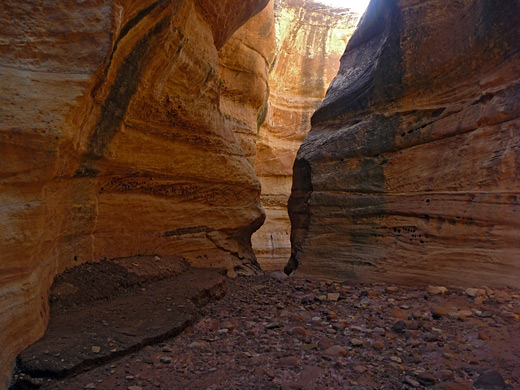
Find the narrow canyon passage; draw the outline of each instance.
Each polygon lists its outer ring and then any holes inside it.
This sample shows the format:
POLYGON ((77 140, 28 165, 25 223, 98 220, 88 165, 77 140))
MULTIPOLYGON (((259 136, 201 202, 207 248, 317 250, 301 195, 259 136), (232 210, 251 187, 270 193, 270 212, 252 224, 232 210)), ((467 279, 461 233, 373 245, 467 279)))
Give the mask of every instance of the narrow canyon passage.
POLYGON ((335 0, 115 0, 57 1, 3 0, 0 9, 0 390, 8 389, 366 389, 520 389, 520 51, 520 4, 516 1, 480 0, 372 0, 363 17, 352 9, 338 8, 335 0))
POLYGON ((276 46, 274 61, 269 70, 269 97, 266 117, 258 132, 256 144, 257 151, 254 167, 262 186, 261 201, 266 213, 266 219, 263 225, 252 237, 252 245, 259 263, 264 270, 283 269, 290 256, 290 224, 287 208, 292 182, 292 168, 297 151, 311 127, 310 118, 323 100, 328 86, 338 71, 340 58, 350 37, 353 33, 361 15, 347 9, 335 8, 314 1, 290 0, 281 0, 274 3, 276 46))

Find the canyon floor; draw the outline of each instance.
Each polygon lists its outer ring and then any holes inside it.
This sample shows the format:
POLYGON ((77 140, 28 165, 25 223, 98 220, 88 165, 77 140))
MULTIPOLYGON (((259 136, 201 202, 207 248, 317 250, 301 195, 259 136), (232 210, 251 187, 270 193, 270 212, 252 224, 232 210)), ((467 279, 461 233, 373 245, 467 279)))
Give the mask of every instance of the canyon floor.
MULTIPOLYGON (((37 384, 43 389, 274 389, 400 389, 427 388, 451 390, 479 388, 486 389, 520 389, 520 291, 505 289, 446 289, 442 287, 406 287, 381 284, 338 283, 291 277, 275 272, 255 277, 241 277, 227 280, 227 293, 223 298, 203 306, 198 312, 196 320, 176 337, 153 343, 125 356, 101 360, 88 370, 62 379, 46 379, 37 384)), ((143 316, 161 317, 166 310, 158 304, 155 314, 136 304, 133 318, 126 318, 131 322, 143 316)))

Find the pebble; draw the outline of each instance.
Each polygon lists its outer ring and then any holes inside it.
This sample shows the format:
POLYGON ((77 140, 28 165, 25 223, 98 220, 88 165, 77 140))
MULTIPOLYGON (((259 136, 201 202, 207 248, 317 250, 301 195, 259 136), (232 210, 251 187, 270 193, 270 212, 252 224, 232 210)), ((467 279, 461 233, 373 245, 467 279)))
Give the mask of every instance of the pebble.
POLYGON ((353 340, 352 338, 350 342, 353 346, 357 347, 360 347, 364 345, 364 342, 361 340, 357 338, 353 338, 353 340))
POLYGON ((479 292, 479 289, 473 288, 467 288, 465 291, 466 295, 473 298, 477 296, 479 292))
POLYGON ((452 311, 451 310, 443 306, 435 306, 431 308, 431 312, 434 318, 439 318, 448 314, 452 311))
POLYGON ((482 373, 474 384, 474 388, 478 390, 478 389, 487 390, 502 390, 506 388, 506 384, 502 376, 499 372, 493 370, 482 373))
POLYGON ((417 388, 421 386, 420 383, 409 376, 406 376, 404 380, 405 383, 410 385, 411 386, 415 388, 417 388))
POLYGON ((420 311, 415 311, 412 313, 412 317, 416 319, 421 319, 424 315, 426 313, 424 313, 420 311))
POLYGON ((338 293, 329 293, 327 294, 327 298, 330 302, 331 301, 335 302, 339 300, 340 294, 338 293))
POLYGON ((97 387, 94 383, 90 383, 88 384, 83 388, 88 389, 96 389, 97 387))
POLYGON ((318 345, 320 349, 325 350, 332 346, 333 346, 333 342, 331 340, 327 339, 323 339, 319 341, 318 345))
POLYGON ((365 373, 367 370, 368 369, 364 366, 359 365, 354 367, 354 371, 355 371, 361 374, 365 373))
POLYGON ((297 327, 292 328, 290 331, 291 334, 297 336, 305 337, 309 335, 311 333, 302 327, 297 326, 297 327))
POLYGON ((454 374, 452 370, 444 369, 440 370, 436 373, 437 378, 444 381, 452 380, 454 378, 454 374))
POLYGON ((170 364, 172 362, 172 358, 170 357, 161 357, 160 360, 161 363, 166 364, 170 364))
POLYGON ((99 346, 92 346, 91 350, 92 352, 98 354, 96 353, 100 353, 101 349, 101 347, 99 346))
POLYGON ((345 356, 347 353, 347 351, 342 347, 338 345, 334 345, 326 349, 323 353, 324 355, 336 357, 345 356))
POLYGON ((473 312, 470 310, 461 310, 457 313, 459 313, 459 318, 462 317, 468 318, 466 317, 471 317, 473 316, 473 312))
POLYGON ((276 322, 270 322, 272 323, 268 323, 265 327, 267 329, 272 329, 281 328, 282 325, 280 323, 276 322))
POLYGON ((425 372, 421 372, 416 374, 416 376, 419 383, 425 386, 431 386, 436 383, 436 378, 431 373, 425 372))
POLYGON ((448 293, 448 289, 446 287, 442 286, 431 286, 431 285, 427 287, 427 292, 432 295, 443 295, 448 293))

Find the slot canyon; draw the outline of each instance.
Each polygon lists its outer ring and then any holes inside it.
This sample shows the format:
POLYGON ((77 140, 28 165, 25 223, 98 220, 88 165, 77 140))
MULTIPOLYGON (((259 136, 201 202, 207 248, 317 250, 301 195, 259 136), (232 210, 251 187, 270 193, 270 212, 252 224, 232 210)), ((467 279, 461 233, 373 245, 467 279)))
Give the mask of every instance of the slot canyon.
POLYGON ((352 0, 334 5, 316 0, 3 0, 0 7, 0 389, 436 389, 520 389, 520 4, 519 0, 371 0, 365 13, 351 7, 352 0))

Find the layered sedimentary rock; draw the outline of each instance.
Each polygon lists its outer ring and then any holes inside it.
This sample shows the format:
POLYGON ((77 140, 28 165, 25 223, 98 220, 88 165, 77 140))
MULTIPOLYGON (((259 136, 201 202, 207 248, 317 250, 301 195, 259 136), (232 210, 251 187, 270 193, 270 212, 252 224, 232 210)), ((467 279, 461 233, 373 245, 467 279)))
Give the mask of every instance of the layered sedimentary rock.
POLYGON ((339 60, 349 39, 357 25, 358 15, 346 9, 331 8, 311 0, 275 0, 275 12, 277 43, 276 60, 271 69, 269 82, 270 95, 266 121, 259 130, 255 166, 255 170, 262 184, 262 203, 266 212, 266 222, 253 236, 253 247, 258 260, 264 269, 283 268, 290 255, 290 223, 287 211, 287 202, 289 197, 292 179, 292 166, 298 149, 310 128, 310 117, 323 100, 327 87, 339 69, 339 60))
POLYGON ((290 203, 292 255, 286 270, 325 277, 362 280, 383 280, 400 283, 438 283, 460 285, 520 286, 520 106, 520 4, 514 1, 472 0, 453 1, 439 0, 417 1, 373 0, 342 57, 340 71, 331 86, 323 103, 312 118, 312 128, 297 155, 290 203))
POLYGON ((256 139, 259 126, 264 122, 269 94, 269 69, 273 63, 275 52, 275 29, 273 9, 274 5, 272 0, 263 11, 239 29, 219 51, 220 63, 220 76, 222 81, 220 105, 221 111, 231 124, 236 137, 251 164, 254 164, 256 152, 256 139))
MULTIPOLYGON (((7 0, 0 3, 0 80, 0 252, 0 388, 5 387, 9 365, 18 351, 42 335, 48 319, 48 292, 54 276, 69 267, 89 261, 144 255, 182 255, 194 266, 223 267, 239 272, 254 273, 259 269, 250 245, 250 235, 263 222, 264 214, 259 201, 260 185, 243 149, 234 134, 237 125, 220 111, 220 93, 223 82, 219 75, 219 51, 237 29, 265 7, 269 0, 225 1, 190 0, 180 1, 132 1, 110 0, 36 2, 27 0, 7 0)), ((266 94, 264 77, 259 88, 248 92, 252 105, 263 106, 266 94)), ((266 73, 264 60, 260 69, 251 71, 256 75, 266 73)), ((257 40, 250 43, 253 50, 265 41, 257 40)), ((254 60, 246 66, 257 66, 254 60)))

